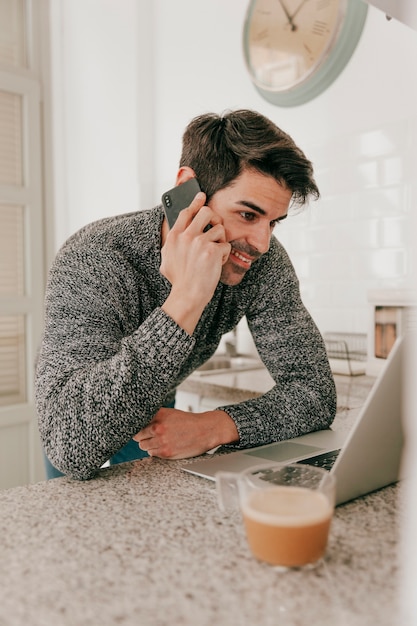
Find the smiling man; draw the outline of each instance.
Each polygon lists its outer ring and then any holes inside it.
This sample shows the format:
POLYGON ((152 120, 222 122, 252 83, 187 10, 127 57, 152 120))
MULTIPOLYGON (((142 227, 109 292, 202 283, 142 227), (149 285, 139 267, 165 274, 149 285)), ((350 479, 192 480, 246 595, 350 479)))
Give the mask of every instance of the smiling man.
POLYGON ((184 134, 177 186, 196 176, 202 189, 170 229, 161 207, 102 220, 86 227, 71 237, 59 252, 50 273, 46 296, 45 331, 37 368, 36 389, 40 431, 51 476, 61 472, 80 479, 90 478, 109 457, 113 464, 149 455, 172 459, 196 456, 217 446, 252 447, 330 426, 337 408, 335 388, 322 338, 301 300, 298 281, 288 255, 271 232, 287 216, 291 206, 301 206, 319 195, 310 162, 289 136, 258 112, 239 110, 222 115, 204 114, 191 121, 184 134), (232 330, 245 315, 260 356, 275 381, 275 387, 259 398, 197 414, 174 409, 175 388, 214 353, 223 334, 232 330))

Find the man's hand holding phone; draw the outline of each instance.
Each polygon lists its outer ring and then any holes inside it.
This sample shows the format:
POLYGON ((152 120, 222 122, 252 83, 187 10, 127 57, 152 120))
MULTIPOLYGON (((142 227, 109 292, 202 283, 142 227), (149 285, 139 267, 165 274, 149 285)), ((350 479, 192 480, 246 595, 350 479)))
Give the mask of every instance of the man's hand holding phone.
MULTIPOLYGON (((160 271, 168 279, 172 286, 170 294, 162 307, 165 312, 190 334, 192 334, 206 305, 211 300, 220 278, 222 267, 229 257, 231 247, 227 240, 221 218, 205 204, 205 194, 199 191, 189 205, 177 212, 178 217, 164 237, 161 253, 162 259, 160 271), (212 228, 206 228, 210 224, 212 228)), ((163 198, 169 194, 174 194, 172 189, 163 198)), ((170 208, 165 206, 166 214, 170 208)))

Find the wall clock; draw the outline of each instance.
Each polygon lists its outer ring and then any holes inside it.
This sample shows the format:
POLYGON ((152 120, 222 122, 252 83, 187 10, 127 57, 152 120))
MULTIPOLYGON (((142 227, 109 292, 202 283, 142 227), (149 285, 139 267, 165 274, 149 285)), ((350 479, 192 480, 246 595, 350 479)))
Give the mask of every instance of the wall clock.
POLYGON ((362 0, 252 0, 249 5, 244 24, 243 41, 245 60, 251 79, 259 92, 268 101, 279 106, 295 106, 307 102, 322 93, 337 77, 342 71, 351 57, 359 41, 365 23, 368 7, 362 0))

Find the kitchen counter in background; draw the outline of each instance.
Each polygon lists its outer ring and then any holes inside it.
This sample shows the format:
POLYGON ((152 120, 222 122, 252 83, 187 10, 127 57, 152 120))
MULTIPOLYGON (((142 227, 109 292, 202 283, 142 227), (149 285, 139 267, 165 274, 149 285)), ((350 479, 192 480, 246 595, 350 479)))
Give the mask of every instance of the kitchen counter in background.
MULTIPOLYGON (((0 626, 7 626, 186 626, 309 626, 314 623, 323 626, 391 626, 398 623, 398 524, 402 509, 401 485, 392 486, 337 508, 332 526, 328 554, 324 564, 315 570, 279 573, 270 566, 256 561, 248 551, 239 513, 222 514, 218 508, 213 482, 180 471, 181 462, 152 458, 102 469, 95 479, 83 483, 63 478, 0 492, 0 626)), ((374 379, 341 377, 337 380, 340 406, 334 428, 350 428, 374 379)), ((258 375, 251 371, 250 380, 254 384, 258 375)), ((237 394, 244 393, 236 378, 237 394)), ((248 380, 245 373, 238 380, 248 380)))
MULTIPOLYGON (((188 398, 198 398, 198 405, 203 409, 240 402, 262 395, 272 388, 274 382, 266 368, 263 366, 256 369, 246 371, 203 375, 193 374, 189 377, 178 387, 176 407, 187 410, 193 407, 187 406, 188 398)), ((349 412, 362 406, 375 380, 374 377, 364 375, 350 376, 334 374, 337 391, 338 406, 335 425, 342 427, 349 412)))

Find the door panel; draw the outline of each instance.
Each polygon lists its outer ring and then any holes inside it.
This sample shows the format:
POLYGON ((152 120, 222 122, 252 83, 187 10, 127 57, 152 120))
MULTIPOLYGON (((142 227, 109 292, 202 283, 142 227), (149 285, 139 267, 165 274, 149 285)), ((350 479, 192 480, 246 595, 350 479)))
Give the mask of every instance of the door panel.
POLYGON ((42 198, 42 169, 40 80, 35 68, 30 67, 30 45, 39 33, 30 32, 36 3, 20 0, 0 0, 0 117, 0 489, 44 479, 34 403, 34 362, 41 335, 44 285, 44 250, 42 198))

